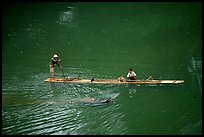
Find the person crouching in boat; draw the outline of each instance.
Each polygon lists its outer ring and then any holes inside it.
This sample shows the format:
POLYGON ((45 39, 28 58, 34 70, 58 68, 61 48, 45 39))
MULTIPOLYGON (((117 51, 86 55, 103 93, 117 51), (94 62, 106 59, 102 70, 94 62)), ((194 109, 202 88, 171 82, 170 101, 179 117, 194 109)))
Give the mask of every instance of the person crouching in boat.
POLYGON ((62 66, 60 61, 62 60, 60 59, 58 59, 58 55, 56 54, 54 54, 50 61, 49 67, 50 67, 51 78, 54 79, 54 74, 55 76, 54 69, 54 64, 57 64, 58 66, 58 68, 59 66, 62 71, 62 66))
POLYGON ((136 74, 132 69, 131 67, 129 70, 129 74, 128 72, 127 76, 129 79, 130 80, 136 80, 136 74))

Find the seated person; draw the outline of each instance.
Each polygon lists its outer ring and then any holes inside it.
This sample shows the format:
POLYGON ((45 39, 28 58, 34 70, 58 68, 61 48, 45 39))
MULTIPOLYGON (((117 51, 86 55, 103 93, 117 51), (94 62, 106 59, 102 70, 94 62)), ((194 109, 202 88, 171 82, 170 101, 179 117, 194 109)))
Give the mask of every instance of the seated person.
POLYGON ((129 79, 130 80, 136 80, 136 74, 132 69, 131 67, 129 70, 129 74, 128 72, 127 76, 129 79))

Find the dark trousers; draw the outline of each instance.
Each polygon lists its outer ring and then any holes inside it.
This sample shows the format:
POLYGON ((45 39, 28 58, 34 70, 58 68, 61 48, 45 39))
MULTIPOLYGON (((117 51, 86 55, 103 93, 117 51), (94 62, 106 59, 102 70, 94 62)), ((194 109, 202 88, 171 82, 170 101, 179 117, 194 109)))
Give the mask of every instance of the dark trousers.
POLYGON ((134 77, 129 77, 130 80, 136 80, 136 79, 135 75, 134 77))

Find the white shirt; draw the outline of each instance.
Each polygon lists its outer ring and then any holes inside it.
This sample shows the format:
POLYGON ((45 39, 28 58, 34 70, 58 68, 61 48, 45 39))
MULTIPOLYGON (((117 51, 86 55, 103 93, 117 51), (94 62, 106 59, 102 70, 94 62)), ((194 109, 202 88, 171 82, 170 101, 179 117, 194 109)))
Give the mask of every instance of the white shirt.
POLYGON ((131 74, 130 71, 127 75, 127 77, 131 77, 136 76, 136 74, 133 70, 131 74))

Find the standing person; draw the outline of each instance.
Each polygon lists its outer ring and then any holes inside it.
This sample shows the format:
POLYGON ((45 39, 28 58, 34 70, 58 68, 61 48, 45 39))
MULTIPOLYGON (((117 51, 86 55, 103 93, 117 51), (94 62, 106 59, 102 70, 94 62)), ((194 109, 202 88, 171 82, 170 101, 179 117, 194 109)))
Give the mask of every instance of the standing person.
POLYGON ((129 70, 129 74, 128 72, 127 77, 131 80, 136 80, 136 74, 132 69, 131 67, 129 70))
POLYGON ((60 59, 59 59, 57 54, 55 53, 51 59, 50 62, 49 66, 50 68, 51 78, 54 79, 54 74, 55 76, 54 69, 54 64, 57 64, 58 66, 58 68, 59 66, 62 71, 62 66, 60 61, 62 60, 60 59))

